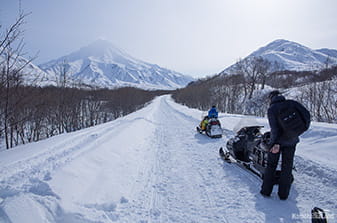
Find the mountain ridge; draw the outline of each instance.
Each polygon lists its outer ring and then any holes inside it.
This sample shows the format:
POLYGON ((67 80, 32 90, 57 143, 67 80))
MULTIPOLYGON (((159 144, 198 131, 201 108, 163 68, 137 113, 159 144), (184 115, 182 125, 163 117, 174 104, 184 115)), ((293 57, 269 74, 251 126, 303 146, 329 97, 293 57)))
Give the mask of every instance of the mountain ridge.
MULTIPOLYGON (((303 45, 296 42, 283 39, 277 39, 259 48, 253 52, 243 59, 244 60, 255 57, 261 57, 271 62, 277 62, 280 66, 278 67, 282 70, 307 71, 318 70, 322 68, 328 63, 333 64, 337 64, 337 50, 333 49, 324 48, 315 50, 303 45)), ((233 71, 237 63, 236 63, 224 69, 221 73, 229 73, 233 71)))
POLYGON ((51 76, 57 77, 57 74, 60 73, 62 64, 66 66, 67 71, 66 71, 71 79, 80 81, 85 84, 96 87, 113 88, 123 86, 131 86, 149 89, 174 89, 183 87, 193 80, 193 78, 182 74, 159 66, 155 64, 151 64, 135 58, 126 53, 105 40, 98 40, 67 55, 40 65, 39 67, 51 76))

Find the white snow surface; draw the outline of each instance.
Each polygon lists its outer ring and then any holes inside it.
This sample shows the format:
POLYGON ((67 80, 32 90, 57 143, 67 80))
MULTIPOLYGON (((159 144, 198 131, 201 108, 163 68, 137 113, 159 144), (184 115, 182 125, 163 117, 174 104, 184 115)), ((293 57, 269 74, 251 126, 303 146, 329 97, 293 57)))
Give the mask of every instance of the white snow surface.
POLYGON ((71 133, 63 134, 38 142, 20 146, 0 153, 0 222, 20 223, 25 222, 39 223, 54 222, 61 223, 132 222, 139 223, 162 222, 223 222, 227 223, 248 222, 311 222, 310 210, 315 206, 323 208, 328 213, 329 223, 337 221, 337 170, 336 158, 337 125, 320 123, 313 123, 309 131, 303 135, 297 148, 295 163, 297 170, 294 174, 295 178, 288 201, 279 201, 276 186, 270 198, 264 198, 259 193, 261 182, 259 178, 234 164, 224 163, 218 156, 219 147, 224 147, 228 139, 234 135, 233 129, 241 125, 265 125, 265 131, 269 130, 267 120, 262 118, 225 114, 219 116, 224 132, 223 139, 212 139, 195 131, 203 112, 195 109, 191 109, 175 103, 168 94, 157 98, 146 107, 125 117, 101 125, 71 133))

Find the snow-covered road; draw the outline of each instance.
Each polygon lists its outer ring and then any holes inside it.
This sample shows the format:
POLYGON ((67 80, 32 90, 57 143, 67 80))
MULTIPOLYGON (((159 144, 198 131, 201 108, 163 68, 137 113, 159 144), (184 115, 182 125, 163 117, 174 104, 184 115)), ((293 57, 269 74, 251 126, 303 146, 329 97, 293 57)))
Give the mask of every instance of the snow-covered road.
POLYGON ((330 222, 337 222, 337 182, 337 152, 335 147, 337 140, 337 125, 314 123, 310 131, 306 133, 298 147, 295 163, 297 170, 290 197, 287 201, 280 201, 274 192, 271 198, 267 199, 259 195, 261 181, 255 176, 232 164, 224 163, 218 156, 219 147, 224 146, 228 138, 233 136, 233 130, 240 124, 252 123, 268 126, 265 119, 237 115, 221 114, 220 118, 225 134, 222 139, 212 139, 196 133, 195 129, 203 112, 174 103, 169 95, 157 98, 146 107, 132 114, 108 123, 72 133, 60 135, 46 140, 21 146, 0 153, 0 222, 20 223, 25 222, 73 222, 77 223, 114 222, 148 223, 191 222, 310 222, 310 211, 312 207, 318 206, 328 211, 330 222))

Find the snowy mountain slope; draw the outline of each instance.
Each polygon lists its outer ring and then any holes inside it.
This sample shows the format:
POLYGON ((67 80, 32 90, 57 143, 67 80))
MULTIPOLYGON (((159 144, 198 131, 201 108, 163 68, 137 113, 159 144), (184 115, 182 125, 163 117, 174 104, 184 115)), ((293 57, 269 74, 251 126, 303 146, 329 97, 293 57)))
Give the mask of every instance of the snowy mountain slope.
POLYGON ((125 86, 133 86, 142 88, 157 89, 173 89, 183 87, 193 80, 193 78, 158 66, 159 65, 150 64, 134 58, 114 46, 110 42, 103 40, 98 40, 89 45, 68 55, 41 65, 39 66, 48 73, 50 77, 54 79, 62 73, 62 69, 65 69, 70 80, 95 87, 104 87, 109 88, 125 86))
POLYGON ((308 133, 303 138, 297 149, 295 181, 288 201, 278 200, 275 190, 270 199, 263 198, 259 194, 260 180, 237 166, 225 163, 218 157, 218 148, 225 145, 227 139, 233 135, 232 129, 246 123, 267 125, 266 119, 220 113, 220 120, 227 134, 221 139, 212 139, 196 133, 195 129, 203 112, 173 103, 169 95, 156 98, 149 106, 127 116, 105 124, 67 134, 60 135, 46 140, 21 146, 0 153, 0 222, 79 222, 83 223, 104 222, 264 222, 310 222, 309 216, 312 207, 317 206, 329 211, 330 222, 335 222, 331 215, 337 213, 337 164, 332 161, 337 159, 337 154, 333 146, 337 136, 337 125, 314 123, 308 133))
MULTIPOLYGON (((275 61, 280 65, 282 70, 293 70, 297 71, 321 69, 326 67, 326 62, 330 66, 334 64, 335 66, 337 63, 337 50, 329 49, 324 49, 314 50, 295 42, 290 41, 281 39, 278 39, 255 51, 245 58, 243 59, 254 57, 261 57, 267 60, 271 61, 275 61)), ((228 73, 234 69, 235 64, 222 71, 228 73)))
POLYGON ((337 58, 337 50, 324 48, 322 49, 315 50, 317 51, 327 55, 332 58, 337 58))
MULTIPOLYGON (((10 61, 10 65, 9 65, 13 71, 18 71, 19 69, 21 76, 22 74, 23 81, 25 85, 30 85, 45 86, 53 84, 53 82, 48 81, 48 77, 47 73, 42 70, 37 66, 32 63, 34 62, 29 62, 29 60, 25 58, 20 56, 15 64, 14 66, 14 62, 15 58, 12 58, 8 61, 10 61)), ((3 67, 7 67, 6 63, 4 63, 4 60, 6 60, 3 55, 1 56, 0 57, 0 68, 3 67)))

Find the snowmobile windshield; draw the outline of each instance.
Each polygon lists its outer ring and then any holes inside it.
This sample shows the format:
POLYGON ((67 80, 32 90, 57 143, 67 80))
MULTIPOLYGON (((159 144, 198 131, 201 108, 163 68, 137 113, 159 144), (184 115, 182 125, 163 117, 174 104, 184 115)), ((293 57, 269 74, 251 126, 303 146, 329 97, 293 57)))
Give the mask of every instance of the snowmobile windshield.
POLYGON ((252 126, 261 126, 261 124, 257 121, 255 117, 251 116, 248 118, 244 118, 240 119, 240 121, 234 126, 233 131, 236 133, 241 129, 245 127, 252 126))

